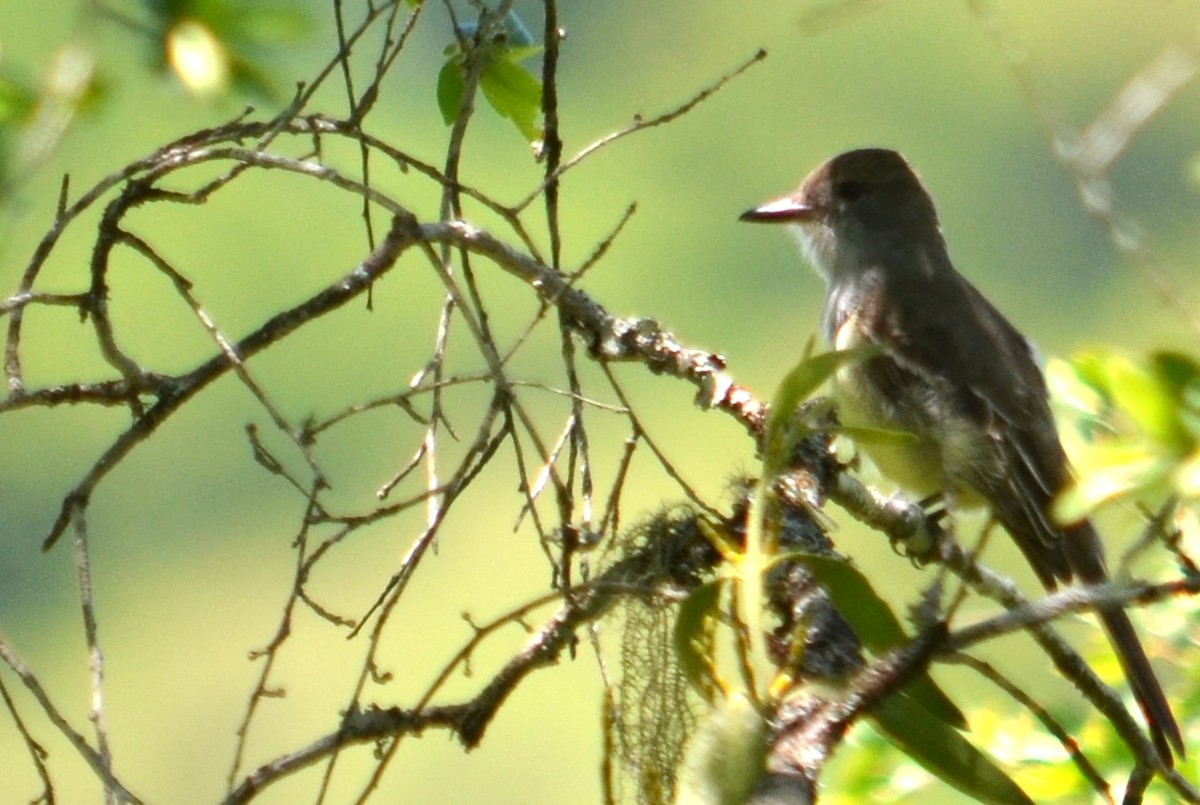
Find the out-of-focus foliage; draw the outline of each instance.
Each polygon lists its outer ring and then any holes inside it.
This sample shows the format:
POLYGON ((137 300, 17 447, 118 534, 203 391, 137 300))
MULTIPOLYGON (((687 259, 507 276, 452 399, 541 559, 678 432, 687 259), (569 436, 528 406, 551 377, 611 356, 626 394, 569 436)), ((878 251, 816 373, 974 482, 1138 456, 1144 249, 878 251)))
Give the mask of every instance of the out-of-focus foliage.
POLYGON ((745 802, 762 775, 766 759, 768 726, 752 702, 743 695, 735 694, 720 702, 704 719, 690 740, 680 773, 677 802, 692 805, 734 805, 745 802))
POLYGON ((543 48, 535 45, 532 36, 516 12, 510 10, 504 19, 503 32, 484 42, 477 41, 478 27, 475 23, 463 23, 458 26, 459 43, 446 49, 447 59, 438 76, 437 101, 444 120, 448 126, 458 117, 463 101, 471 55, 482 60, 479 76, 479 86, 492 109, 503 118, 510 120, 528 142, 535 143, 541 139, 542 131, 537 122, 541 109, 541 82, 520 63, 539 54, 543 48))
POLYGON ((117 83, 143 80, 143 75, 105 72, 101 64, 104 49, 113 45, 101 39, 106 31, 141 42, 153 56, 147 61, 150 71, 167 70, 190 94, 209 98, 237 93, 277 101, 282 83, 276 73, 274 59, 308 35, 312 22, 306 5, 300 0, 148 0, 141 4, 144 13, 134 19, 109 10, 102 14, 93 12, 90 22, 95 27, 48 52, 44 62, 19 71, 0 61, 0 184, 18 180, 53 155, 78 119, 101 107, 105 89, 117 83))
MULTIPOLYGON (((1012 773, 1013 779, 1038 802, 1066 803, 1092 801, 1096 794, 1062 745, 1027 711, 1005 707, 999 696, 992 696, 968 709, 972 740, 1012 773)), ((830 780, 837 780, 822 793, 825 805, 855 805, 862 802, 890 802, 904 805, 929 802, 934 790, 934 776, 901 753, 878 729, 859 727, 851 736, 830 770, 830 780)), ((1083 715, 1055 711, 1060 724, 1085 751, 1097 772, 1109 781, 1121 781, 1128 772, 1130 761, 1128 751, 1104 717, 1094 709, 1083 715)), ((1193 650, 1199 637, 1193 605, 1181 600, 1176 608, 1156 610, 1153 631, 1161 655, 1181 656, 1193 650)), ((1102 635, 1095 633, 1085 657, 1106 683, 1121 687, 1123 673, 1102 635)), ((1185 735, 1196 733, 1197 695, 1173 702, 1185 735)), ((1146 792, 1143 801, 1147 805, 1164 805, 1178 801, 1176 795, 1157 780, 1146 792)), ((1195 763, 1189 759, 1182 772, 1192 776, 1195 763)), ((1119 788, 1112 792, 1116 801, 1122 800, 1119 788)))
POLYGON ((1055 514, 1066 523, 1089 516, 1098 508, 1115 499, 1131 497, 1154 503, 1174 495, 1185 501, 1194 501, 1200 493, 1200 365, 1191 357, 1177 352, 1159 351, 1137 359, 1116 350, 1095 349, 1078 355, 1070 362, 1052 361, 1047 373, 1054 392, 1069 420, 1063 432, 1079 474, 1071 487, 1058 498, 1055 514))
POLYGON ((42 162, 58 147, 76 118, 94 108, 101 95, 102 84, 97 75, 95 54, 90 46, 83 42, 71 42, 63 45, 48 57, 41 80, 16 74, 0 63, 0 187, 42 162))
POLYGON ((296 0, 147 0, 144 5, 150 17, 142 22, 151 41, 159 44, 163 65, 173 73, 188 91, 205 97, 236 91, 252 96, 274 98, 278 84, 271 68, 272 59, 284 49, 302 40, 310 30, 311 22, 305 6, 296 0))

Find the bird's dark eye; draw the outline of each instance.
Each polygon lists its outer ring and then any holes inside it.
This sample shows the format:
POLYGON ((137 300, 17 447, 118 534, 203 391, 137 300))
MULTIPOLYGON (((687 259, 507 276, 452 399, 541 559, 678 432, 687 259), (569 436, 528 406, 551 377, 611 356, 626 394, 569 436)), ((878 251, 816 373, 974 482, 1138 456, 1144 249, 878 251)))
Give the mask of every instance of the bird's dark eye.
POLYGON ((838 198, 847 201, 854 201, 861 197, 866 192, 866 186, 861 182, 850 180, 838 182, 834 189, 838 198))

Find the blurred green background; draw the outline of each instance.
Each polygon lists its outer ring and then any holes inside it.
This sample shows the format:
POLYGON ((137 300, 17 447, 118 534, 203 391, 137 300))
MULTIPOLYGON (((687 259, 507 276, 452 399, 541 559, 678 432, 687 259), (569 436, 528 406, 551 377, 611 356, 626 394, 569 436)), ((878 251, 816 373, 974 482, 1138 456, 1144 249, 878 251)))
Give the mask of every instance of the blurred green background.
MULTIPOLYGON (((692 346, 725 354, 736 379, 767 398, 817 326, 822 288, 782 233, 737 224, 740 211, 791 188, 815 164, 846 148, 881 144, 904 152, 933 191, 957 265, 1050 356, 1102 341, 1136 350, 1167 345, 1195 350, 1194 337, 1086 215, 1003 56, 968 4, 923 0, 863 4, 818 30, 801 23, 818 3, 562 2, 562 129, 568 155, 634 119, 667 111, 764 47, 770 57, 678 121, 620 141, 568 174, 562 192, 565 265, 577 266, 636 200, 638 212, 582 286, 614 314, 653 316, 692 346)), ((299 465, 245 389, 227 377, 206 391, 112 474, 92 501, 89 520, 116 769, 146 801, 189 803, 220 799, 240 717, 260 668, 246 656, 270 639, 291 584, 294 535, 303 501, 253 462, 242 428, 255 422, 273 447, 299 465)), ((82 2, 0 2, 0 68, 37 75, 63 44, 84 39, 96 47, 105 88, 95 110, 75 124, 56 153, 6 199, 0 244, 0 288, 13 289, 52 217, 62 173, 70 173, 73 196, 163 142, 236 116, 245 98, 197 101, 158 67, 158 46, 113 23, 85 15, 82 2)), ((345 272, 366 253, 357 204, 343 195, 291 177, 258 175, 237 183, 204 208, 153 209, 130 220, 196 283, 196 293, 226 332, 236 337, 345 272)), ((85 735, 88 685, 69 539, 45 556, 38 549, 64 495, 127 423, 127 412, 63 407, 0 416, 0 630, 85 735)), ((588 652, 527 679, 470 755, 439 731, 405 741, 385 778, 384 802, 599 802, 600 674, 588 652)), ((512 533, 521 498, 502 471, 483 476, 470 509, 451 519, 397 614, 391 682, 379 703, 409 705, 472 633, 460 612, 481 623, 547 591, 550 571, 528 525, 512 533)), ((373 313, 355 303, 249 364, 274 401, 296 422, 403 387, 429 354, 439 295, 435 281, 416 260, 378 284, 373 313)), ((995 4, 1005 31, 1025 45, 1039 86, 1064 118, 1080 128, 1155 54, 1177 40, 1194 49, 1200 2, 1016 1, 995 4)), ((1145 226, 1178 299, 1191 310, 1197 297, 1199 87, 1192 83, 1143 132, 1113 173, 1119 204, 1145 226)), ((274 682, 288 698, 266 701, 250 733, 252 766, 325 734, 346 702, 364 649, 304 612, 274 682)), ((694 407, 692 389, 633 367, 619 367, 648 430, 692 485, 714 499, 730 475, 755 469, 752 447, 735 424, 694 407)), ((441 4, 430 5, 366 129, 429 162, 442 163, 446 137, 433 92, 450 33, 441 4)), ((162 277, 125 257, 112 273, 115 318, 133 340, 127 345, 149 368, 179 372, 211 352, 210 343, 162 277)), ((359 509, 415 448, 420 428, 390 414, 345 427, 321 456, 334 477, 333 501, 359 509)), ((369 607, 421 525, 419 511, 362 533, 311 582, 323 602, 350 616, 369 607)), ((30 313, 22 352, 29 386, 110 376, 88 327, 67 309, 30 313)), ((463 174, 469 183, 510 202, 535 187, 540 170, 512 126, 481 107, 467 142, 463 174)), ((308 34, 272 51, 270 63, 282 90, 313 75, 335 50, 329 3, 310 0, 308 34)), ((925 578, 878 541, 847 525, 835 538, 872 573, 895 580, 885 593, 907 601, 925 578)), ((94 214, 74 226, 43 275, 42 290, 73 291, 85 286, 94 214)), ((62 802, 96 801, 93 779, 59 736, 34 718, 36 735, 51 750, 62 802)), ((11 725, 0 726, 0 802, 27 801, 38 781, 11 725)), ((622 504, 627 523, 682 495, 642 454, 622 504)), ((512 335, 531 310, 526 289, 478 264, 499 331, 512 335)), ((445 700, 467 695, 525 639, 514 627, 474 657, 472 678, 456 677, 445 700)), ((380 164, 376 179, 426 220, 437 216, 435 188, 380 164)), ((611 475, 626 428, 613 416, 590 422, 600 487, 611 475)), ((1070 700, 1067 684, 1045 680, 1038 658, 1012 658, 1013 639, 992 652, 1011 671, 1032 671, 1048 698, 1070 700)), ((311 770, 265 793, 262 803, 310 801, 318 772, 311 770)), ((528 377, 562 388, 552 351, 531 353, 528 377)), ((334 793, 354 792, 361 752, 343 758, 334 793)), ((547 393, 538 412, 551 436, 565 406, 547 393)), ((314 106, 342 115, 345 97, 331 82, 314 106)), ((981 692, 972 702, 1002 701, 967 676, 941 677, 981 692)), ((517 3, 532 31, 541 29, 537 2, 517 3)), ((328 161, 353 173, 355 151, 327 153, 328 161)), ((994 548, 988 558, 1019 575, 1021 565, 994 548)), ((1188 672, 1167 662, 1162 669, 1170 687, 1188 672)))

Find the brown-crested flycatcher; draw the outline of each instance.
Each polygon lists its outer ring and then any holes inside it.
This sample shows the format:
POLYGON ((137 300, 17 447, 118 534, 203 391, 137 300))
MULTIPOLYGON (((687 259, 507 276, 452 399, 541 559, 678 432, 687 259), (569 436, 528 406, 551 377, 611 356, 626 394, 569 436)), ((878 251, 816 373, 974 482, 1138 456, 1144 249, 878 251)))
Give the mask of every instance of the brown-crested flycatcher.
MULTIPOLYGON (((837 349, 874 344, 882 353, 842 368, 833 380, 843 422, 909 433, 916 439, 862 446, 883 473, 918 496, 942 491, 954 506, 986 505, 1018 545, 1047 590, 1076 578, 1093 585, 1109 580, 1102 548, 1091 522, 1062 525, 1052 520, 1047 507, 1068 481, 1069 467, 1049 408, 1047 388, 1032 346, 984 296, 955 270, 947 251, 932 199, 906 161, 896 151, 863 148, 836 156, 814 170, 795 192, 744 213, 741 220, 791 224, 808 259, 827 284, 823 318, 824 334, 837 349)), ((1171 749, 1184 756, 1181 733, 1128 616, 1120 606, 1101 606, 1097 612, 1118 655, 1164 764, 1172 765, 1171 749)))

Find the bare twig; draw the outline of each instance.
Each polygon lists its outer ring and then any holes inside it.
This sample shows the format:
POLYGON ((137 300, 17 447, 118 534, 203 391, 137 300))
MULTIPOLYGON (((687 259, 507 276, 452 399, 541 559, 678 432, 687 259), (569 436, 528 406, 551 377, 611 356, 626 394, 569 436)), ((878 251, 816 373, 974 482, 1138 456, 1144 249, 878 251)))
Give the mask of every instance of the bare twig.
POLYGON ((7 642, 0 638, 0 658, 21 680, 47 718, 67 739, 104 785, 107 792, 113 793, 132 805, 141 805, 142 801, 131 792, 113 773, 106 758, 87 742, 86 738, 73 728, 62 714, 32 671, 19 657, 7 642))

